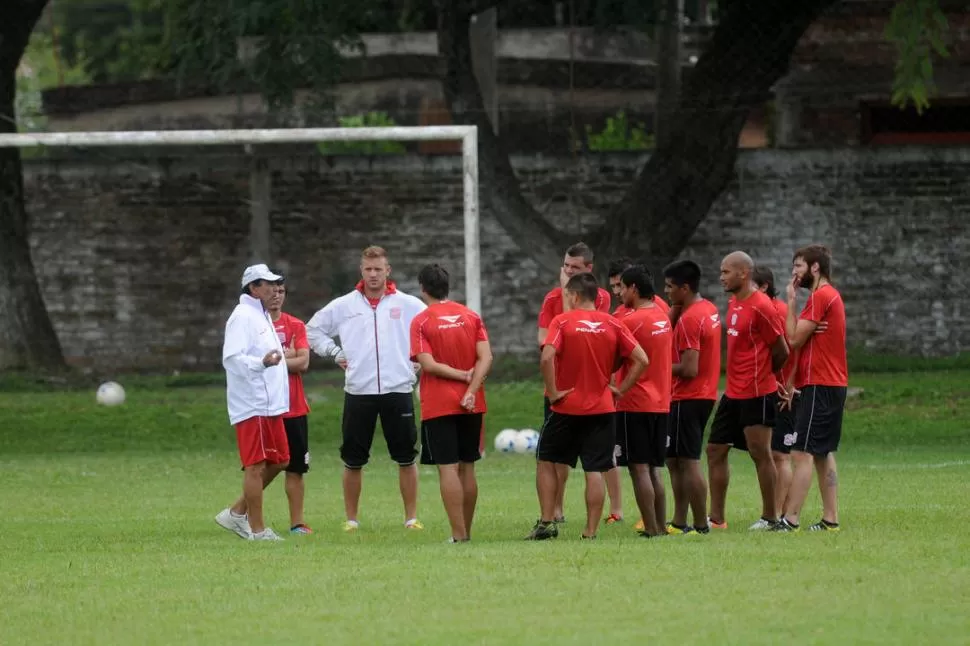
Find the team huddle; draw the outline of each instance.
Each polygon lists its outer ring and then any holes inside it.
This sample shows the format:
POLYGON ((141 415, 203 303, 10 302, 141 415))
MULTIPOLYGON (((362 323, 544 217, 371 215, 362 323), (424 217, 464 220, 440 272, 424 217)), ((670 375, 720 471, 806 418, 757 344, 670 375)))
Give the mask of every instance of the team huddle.
MULTIPOLYGON (((563 522, 563 498, 569 471, 581 464, 585 476, 587 517, 581 538, 596 539, 608 492, 610 503, 607 525, 623 521, 619 469, 629 470, 640 518, 635 527, 644 538, 673 534, 704 534, 727 525, 728 454, 731 448, 747 451, 756 467, 763 511, 750 530, 800 531, 800 514, 816 469, 823 505, 822 517, 810 530, 839 531, 835 454, 839 445, 847 382, 844 306, 831 281, 831 253, 814 244, 795 251, 785 300, 778 299, 772 273, 742 252, 729 253, 720 264, 720 282, 730 298, 724 315, 699 292, 701 268, 691 260, 676 261, 663 269, 665 300, 655 293, 651 272, 627 258, 613 262, 609 269, 610 287, 620 303, 611 314, 611 296, 593 277, 593 252, 582 242, 566 250, 558 287, 547 294, 538 319, 539 368, 545 390, 545 416, 537 448, 536 484, 540 515, 526 539, 555 539, 563 522), (662 468, 668 468, 675 509, 668 523, 662 468), (726 388, 719 400, 722 336, 726 335, 726 388), (800 312, 795 305, 800 288, 809 295, 800 312), (711 432, 705 448, 702 436, 712 414, 711 432), (707 482, 700 463, 702 451, 708 458, 707 482)), ((300 375, 309 364, 309 351, 334 359, 346 372, 341 451, 346 531, 357 531, 363 468, 368 461, 378 416, 391 457, 399 467, 406 530, 423 529, 417 517, 417 460, 438 468, 441 496, 451 527, 450 543, 469 541, 478 494, 475 467, 484 450, 485 380, 493 362, 486 329, 479 315, 448 298, 451 283, 446 269, 432 263, 419 271, 420 299, 396 290, 384 250, 371 246, 361 254, 361 281, 353 291, 330 302, 305 324, 281 312, 286 280, 260 264, 245 270, 240 301, 227 323, 224 350, 230 421, 235 427, 244 474, 243 495, 215 518, 221 526, 249 540, 280 540, 262 517, 262 490, 285 468, 292 533, 311 532, 303 521, 303 476, 309 465, 305 398, 300 375), (420 453, 412 391, 420 382, 420 453)))

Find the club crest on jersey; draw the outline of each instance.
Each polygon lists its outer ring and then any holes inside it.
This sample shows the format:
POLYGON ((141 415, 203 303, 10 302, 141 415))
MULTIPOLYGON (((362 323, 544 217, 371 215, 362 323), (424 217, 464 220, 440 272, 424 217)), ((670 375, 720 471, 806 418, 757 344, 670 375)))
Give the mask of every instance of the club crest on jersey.
POLYGON ((605 332, 605 330, 601 328, 602 322, 583 320, 577 321, 586 327, 577 326, 576 331, 584 333, 588 333, 597 334, 605 332))
POLYGON ((736 325, 737 319, 738 317, 736 313, 733 313, 731 319, 730 323, 733 327, 733 325, 736 325))
POLYGON ((461 315, 449 315, 445 316, 438 316, 439 320, 444 321, 444 324, 439 324, 438 329, 450 329, 463 327, 465 321, 461 321, 461 315))
POLYGON ((392 307, 390 310, 390 318, 396 320, 401 319, 402 315, 402 309, 399 307, 392 307))

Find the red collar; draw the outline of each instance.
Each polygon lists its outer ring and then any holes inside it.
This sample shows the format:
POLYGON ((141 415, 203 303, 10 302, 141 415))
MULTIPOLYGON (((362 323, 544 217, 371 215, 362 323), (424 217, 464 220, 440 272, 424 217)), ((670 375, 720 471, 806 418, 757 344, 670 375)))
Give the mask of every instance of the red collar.
MULTIPOLYGON (((387 280, 385 284, 385 295, 390 295, 396 293, 396 285, 392 280, 387 280)), ((354 288, 366 297, 363 280, 360 280, 354 288)))

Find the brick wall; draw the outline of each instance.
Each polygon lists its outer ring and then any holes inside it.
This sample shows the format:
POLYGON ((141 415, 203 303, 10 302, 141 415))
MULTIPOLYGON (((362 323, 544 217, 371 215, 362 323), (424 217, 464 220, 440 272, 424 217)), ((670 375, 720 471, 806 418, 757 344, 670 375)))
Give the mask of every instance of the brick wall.
MULTIPOLYGON (((239 274, 248 257, 248 170, 244 159, 213 154, 136 160, 110 157, 102 150, 84 161, 28 162, 26 178, 35 262, 47 304, 65 351, 74 364, 101 369, 171 370, 217 368, 224 320, 236 301, 239 274)), ((705 292, 725 304, 716 280, 720 258, 732 249, 744 249, 785 277, 794 247, 818 240, 832 245, 836 258, 836 278, 847 300, 850 343, 875 350, 944 355, 970 347, 968 280, 960 270, 970 265, 970 237, 964 218, 970 203, 970 148, 830 151, 762 151, 742 153, 735 179, 683 253, 705 268, 705 292)), ((463 290, 460 160, 451 157, 343 158, 291 155, 273 159, 272 263, 291 275, 288 310, 305 318, 354 283, 359 250, 374 242, 390 249, 393 272, 404 290, 416 293, 416 269, 430 260, 444 263, 458 279, 456 297, 463 290)), ((603 155, 581 159, 524 157, 512 159, 531 201, 561 227, 598 220, 621 195, 644 159, 635 155, 603 155)), ((497 352, 529 352, 534 348, 535 318, 541 297, 556 277, 544 275, 487 213, 483 213, 482 245, 484 314, 497 352)))

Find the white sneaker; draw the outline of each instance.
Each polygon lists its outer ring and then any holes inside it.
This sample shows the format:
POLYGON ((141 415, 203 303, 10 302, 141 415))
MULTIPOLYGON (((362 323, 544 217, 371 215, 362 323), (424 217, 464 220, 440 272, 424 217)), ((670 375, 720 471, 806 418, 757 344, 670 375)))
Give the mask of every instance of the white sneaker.
POLYGON ((749 531, 757 531, 770 529, 775 524, 770 521, 761 518, 749 527, 749 531))
POLYGON ((282 541, 284 539, 276 534, 271 528, 267 527, 260 532, 251 534, 250 540, 259 541, 282 541))
POLYGON ((215 517, 215 522, 225 529, 234 533, 247 540, 251 538, 252 532, 248 520, 248 515, 239 517, 232 514, 230 508, 226 508, 215 517))

